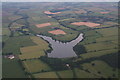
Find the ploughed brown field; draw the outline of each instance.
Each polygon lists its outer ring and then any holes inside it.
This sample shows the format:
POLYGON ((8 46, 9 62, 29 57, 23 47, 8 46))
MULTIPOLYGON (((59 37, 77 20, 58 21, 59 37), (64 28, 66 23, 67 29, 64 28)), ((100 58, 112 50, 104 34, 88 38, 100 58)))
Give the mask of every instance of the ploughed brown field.
POLYGON ((87 13, 85 10, 81 9, 78 11, 74 11, 74 12, 79 14, 83 13, 87 13))
POLYGON ((57 35, 62 34, 67 34, 65 32, 59 29, 58 30, 48 31, 49 33, 57 35))
POLYGON ((110 12, 99 12, 102 14, 108 14, 110 12))
POLYGON ((89 27, 93 27, 100 26, 100 24, 89 22, 75 22, 70 24, 74 25, 78 25, 76 26, 84 25, 89 27))
POLYGON ((48 18, 52 18, 52 16, 48 16, 48 18))
POLYGON ((48 11, 44 11, 45 14, 58 14, 62 12, 51 13, 53 12, 48 11))
POLYGON ((45 23, 41 24, 36 24, 36 27, 40 28, 44 27, 49 26, 52 24, 50 23, 45 23))

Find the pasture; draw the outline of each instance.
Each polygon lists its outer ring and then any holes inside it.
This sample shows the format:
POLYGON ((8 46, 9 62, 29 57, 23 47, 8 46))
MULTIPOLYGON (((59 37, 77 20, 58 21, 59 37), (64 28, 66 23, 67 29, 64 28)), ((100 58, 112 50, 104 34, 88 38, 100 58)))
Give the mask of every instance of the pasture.
MULTIPOLYGON (((118 52, 118 49, 109 49, 111 50, 106 50, 94 52, 90 52, 83 54, 79 55, 84 59, 88 59, 90 58, 99 57, 105 55, 114 53, 118 52)), ((78 58, 78 60, 79 60, 79 59, 78 58)))
POLYGON ((51 48, 47 47, 49 46, 49 44, 41 38, 39 37, 31 36, 33 37, 30 37, 32 41, 40 47, 40 49, 46 50, 51 48))
POLYGON ((40 56, 44 56, 45 54, 44 50, 45 51, 51 48, 47 47, 49 46, 47 42, 43 40, 39 37, 32 36, 34 37, 30 37, 32 41, 36 44, 35 46, 31 46, 25 47, 20 48, 20 50, 22 54, 18 56, 21 58, 19 59, 26 59, 39 58, 40 56))
POLYGON ((23 64, 27 71, 27 72, 32 73, 38 72, 51 71, 51 69, 47 64, 43 62, 38 59, 32 59, 34 60, 29 60, 23 61, 23 64))
POLYGON ((116 35, 112 35, 114 36, 109 36, 97 38, 96 41, 96 42, 107 41, 111 41, 118 40, 118 36, 116 35))
POLYGON ((114 27, 110 28, 100 29, 96 30, 97 31, 105 37, 108 36, 118 35, 118 27, 114 27))
POLYGON ((82 70, 78 68, 74 68, 75 74, 77 79, 78 78, 101 78, 97 76, 96 76, 93 74, 89 73, 86 71, 82 70))
POLYGON ((94 60, 96 61, 93 61, 89 63, 85 63, 82 65, 84 70, 88 69, 86 70, 90 71, 91 74, 95 74, 97 76, 105 78, 117 78, 118 76, 118 70, 113 70, 113 68, 109 66, 109 65, 104 62, 99 60, 94 60), (93 66, 93 64, 94 64, 94 65, 93 66))
POLYGON ((58 77, 55 72, 45 72, 41 73, 33 74, 34 78, 58 78, 58 77))
POLYGON ((63 78, 73 78, 73 71, 71 70, 63 70, 65 71, 61 71, 57 72, 60 77, 63 78))
POLYGON ((40 56, 44 56, 45 54, 46 53, 42 50, 41 50, 39 46, 31 46, 27 47, 21 48, 21 53, 23 53, 19 55, 19 57, 21 60, 26 59, 39 58, 40 56))
POLYGON ((20 63, 17 59, 12 60, 6 59, 8 58, 3 58, 2 61, 2 77, 5 78, 27 78, 27 76, 24 71, 21 64, 20 63))
POLYGON ((5 44, 3 50, 3 54, 11 53, 16 54, 20 54, 21 52, 20 53, 20 48, 23 47, 35 45, 35 43, 33 43, 29 36, 21 36, 17 37, 9 37, 6 41, 5 39, 5 44))
POLYGON ((112 42, 106 41, 108 42, 102 42, 94 43, 86 45, 84 45, 88 53, 89 52, 96 52, 100 50, 106 50, 116 48, 119 46, 115 44, 110 43, 112 42))

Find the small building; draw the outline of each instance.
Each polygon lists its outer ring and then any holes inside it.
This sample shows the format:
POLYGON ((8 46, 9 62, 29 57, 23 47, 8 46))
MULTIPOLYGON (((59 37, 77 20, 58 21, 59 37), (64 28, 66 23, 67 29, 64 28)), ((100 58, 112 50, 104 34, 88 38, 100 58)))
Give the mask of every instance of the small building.
POLYGON ((13 55, 9 55, 8 58, 10 59, 14 59, 16 57, 13 55))

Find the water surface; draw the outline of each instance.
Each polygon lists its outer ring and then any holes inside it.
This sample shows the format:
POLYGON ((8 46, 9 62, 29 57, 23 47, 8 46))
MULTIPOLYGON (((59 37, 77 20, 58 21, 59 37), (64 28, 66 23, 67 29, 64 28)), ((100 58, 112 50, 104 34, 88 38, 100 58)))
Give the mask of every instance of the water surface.
POLYGON ((50 43, 53 50, 52 49, 51 53, 46 54, 49 56, 47 57, 58 58, 65 58, 76 57, 77 56, 73 49, 74 46, 78 43, 83 40, 83 33, 80 33, 82 34, 78 34, 80 35, 75 39, 69 42, 64 43, 59 41, 54 40, 50 37, 45 36, 41 35, 36 35, 42 38, 50 43))

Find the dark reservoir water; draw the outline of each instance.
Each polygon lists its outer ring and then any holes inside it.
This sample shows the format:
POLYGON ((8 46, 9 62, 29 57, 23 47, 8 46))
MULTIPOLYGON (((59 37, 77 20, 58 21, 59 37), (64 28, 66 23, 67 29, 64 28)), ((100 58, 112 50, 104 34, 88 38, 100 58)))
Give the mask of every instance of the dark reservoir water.
POLYGON ((63 42, 53 40, 51 37, 49 37, 41 35, 37 35, 37 36, 42 38, 50 43, 53 50, 52 49, 51 53, 47 53, 48 57, 57 58, 65 58, 76 57, 77 56, 73 49, 74 46, 78 43, 83 40, 83 33, 80 33, 82 34, 78 34, 80 35, 75 39, 70 42, 63 43, 63 42))

